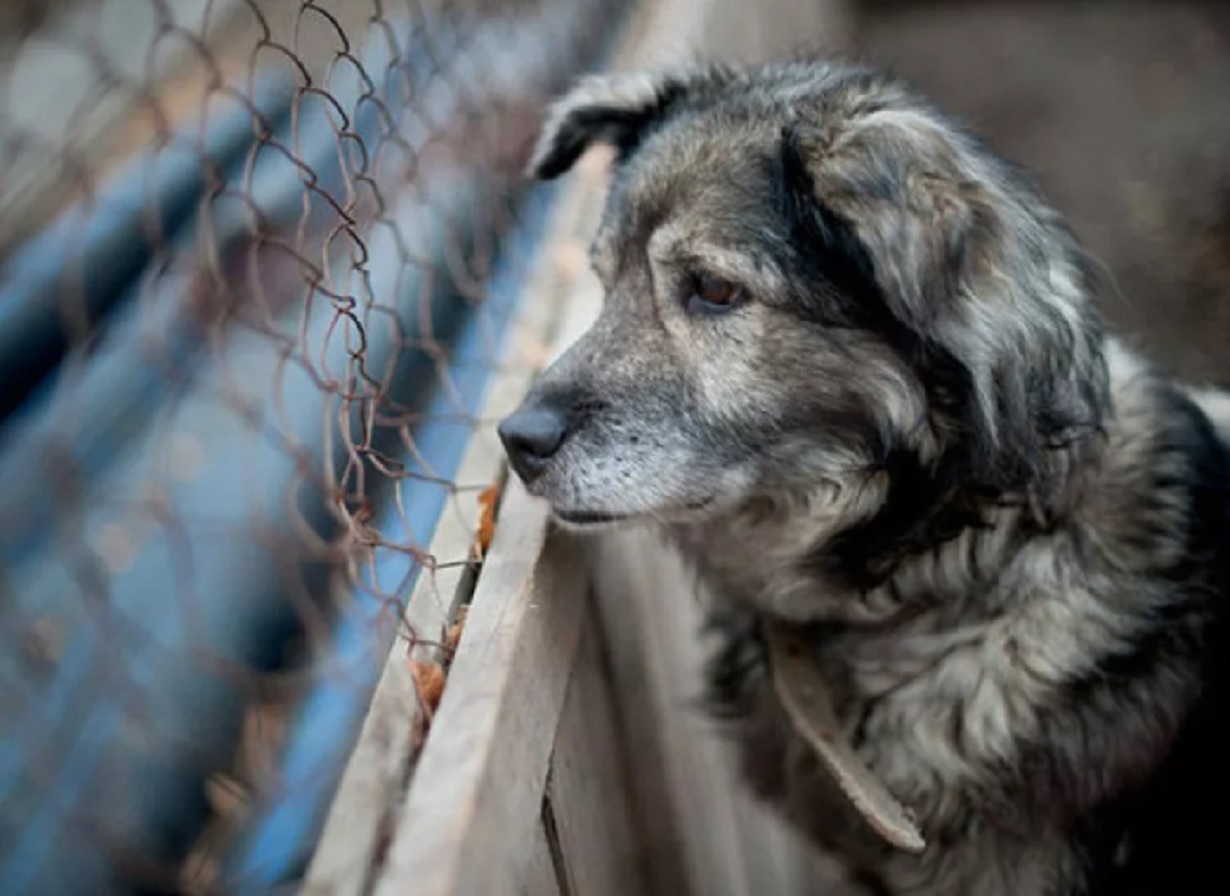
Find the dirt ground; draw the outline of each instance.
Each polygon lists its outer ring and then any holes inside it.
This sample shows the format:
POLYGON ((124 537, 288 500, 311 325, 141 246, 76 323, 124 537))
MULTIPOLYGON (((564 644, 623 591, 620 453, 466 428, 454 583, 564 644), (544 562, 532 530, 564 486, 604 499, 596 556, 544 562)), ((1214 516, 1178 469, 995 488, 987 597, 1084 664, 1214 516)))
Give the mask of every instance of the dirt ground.
POLYGON ((1102 303, 1112 326, 1184 376, 1230 382, 1230 3, 1174 0, 866 0, 853 4, 853 42, 857 55, 905 75, 980 131, 1005 155, 1033 170, 1045 191, 1070 220, 1105 276, 1102 303))

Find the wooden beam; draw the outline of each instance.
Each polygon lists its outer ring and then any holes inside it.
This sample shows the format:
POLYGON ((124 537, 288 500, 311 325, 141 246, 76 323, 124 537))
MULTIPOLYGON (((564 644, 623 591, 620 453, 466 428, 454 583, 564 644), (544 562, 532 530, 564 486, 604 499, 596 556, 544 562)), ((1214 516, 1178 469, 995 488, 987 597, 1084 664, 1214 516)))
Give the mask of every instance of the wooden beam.
POLYGON ((569 896, 624 896, 649 892, 645 843, 629 797, 629 764, 640 758, 628 753, 624 732, 619 729, 606 648, 593 601, 586 599, 581 637, 554 746, 546 789, 554 817, 569 896))
POLYGON ((462 645, 453 664, 439 710, 423 752, 380 878, 374 889, 375 896, 401 896, 411 891, 418 896, 519 896, 531 869, 535 825, 543 795, 551 751, 579 638, 586 583, 583 555, 564 538, 546 539, 546 509, 512 483, 501 511, 499 525, 467 618, 462 645))

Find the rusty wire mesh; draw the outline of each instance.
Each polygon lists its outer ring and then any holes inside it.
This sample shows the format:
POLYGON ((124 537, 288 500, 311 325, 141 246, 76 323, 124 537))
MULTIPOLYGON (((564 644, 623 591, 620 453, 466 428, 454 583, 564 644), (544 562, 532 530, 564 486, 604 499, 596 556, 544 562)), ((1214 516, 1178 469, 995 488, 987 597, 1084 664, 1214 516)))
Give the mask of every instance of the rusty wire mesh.
POLYGON ((427 547, 440 513, 459 514, 476 527, 484 482, 453 481, 458 451, 470 434, 514 304, 520 242, 534 219, 519 174, 545 98, 598 57, 619 4, 598 0, 64 0, 0 5, 0 533, 0 893, 265 892, 294 883, 391 638, 422 636, 402 624, 411 582, 473 559, 471 550, 433 558, 427 547), (270 835, 270 812, 284 823, 270 835))

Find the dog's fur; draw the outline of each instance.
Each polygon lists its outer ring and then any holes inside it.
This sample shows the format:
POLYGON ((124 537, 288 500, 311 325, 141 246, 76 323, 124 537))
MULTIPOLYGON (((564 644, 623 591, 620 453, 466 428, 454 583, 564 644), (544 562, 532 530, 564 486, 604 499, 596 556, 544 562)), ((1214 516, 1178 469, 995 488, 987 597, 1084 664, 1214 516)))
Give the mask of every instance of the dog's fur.
POLYGON ((872 893, 989 896, 1205 893, 1202 876, 1220 865, 1217 815, 1228 798, 1219 704, 1224 689, 1230 463, 1207 408, 1229 421, 1223 396, 1181 388, 1102 329, 1078 243, 1028 180, 906 86, 874 71, 803 62, 756 67, 593 77, 554 106, 532 165, 538 177, 558 177, 596 140, 616 145, 619 154, 592 261, 609 297, 595 326, 541 377, 523 406, 565 415, 567 438, 528 485, 573 526, 650 519, 665 529, 723 604, 712 620, 722 642, 708 670, 709 703, 736 733, 750 786, 858 872, 872 893), (853 746, 893 793, 916 812, 929 846, 920 857, 892 851, 837 797, 770 694, 757 622, 770 615, 807 629, 853 746), (693 298, 702 273, 736 285, 741 299, 723 313, 693 298))

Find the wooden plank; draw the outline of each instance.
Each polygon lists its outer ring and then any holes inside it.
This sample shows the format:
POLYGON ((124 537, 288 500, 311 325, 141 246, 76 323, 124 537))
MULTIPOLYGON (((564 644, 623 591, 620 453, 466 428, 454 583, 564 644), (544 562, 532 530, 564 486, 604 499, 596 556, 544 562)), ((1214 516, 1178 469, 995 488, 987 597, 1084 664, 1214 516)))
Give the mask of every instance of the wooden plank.
POLYGON ((357 896, 365 892, 374 862, 391 834, 391 805, 403 788, 414 735, 419 704, 414 682, 407 668, 404 648, 395 651, 401 660, 385 665, 357 743, 349 760, 300 891, 300 896, 357 896))
POLYGON ((555 863, 544 824, 541 820, 534 827, 534 832, 525 879, 520 896, 569 896, 562 890, 556 874, 555 863))
POLYGON ((542 800, 551 750, 579 637, 586 577, 581 554, 567 538, 546 539, 546 509, 513 482, 505 499, 492 548, 485 563, 433 729, 425 745, 381 875, 374 889, 375 896, 400 896, 411 891, 420 896, 494 896, 519 893, 527 877, 537 814, 542 800))
POLYGON ((760 3, 747 3, 742 0, 710 0, 709 9, 696 11, 697 20, 691 27, 691 32, 709 52, 726 61, 752 63, 804 54, 834 54, 846 49, 853 32, 853 20, 849 0, 766 0, 760 3))
POLYGON ((595 609, 588 600, 580 642, 553 751, 547 791, 555 822, 570 896, 622 896, 647 892, 644 850, 636 828, 628 791, 626 746, 618 730, 609 669, 595 609))
MULTIPOLYGON (((629 758, 627 798, 636 814, 647 872, 647 894, 686 894, 702 892, 688 857, 687 846, 693 834, 684 830, 678 777, 667 767, 668 712, 645 650, 650 628, 656 624, 639 601, 647 591, 633 576, 614 575, 609 565, 609 541, 601 540, 589 546, 589 561, 594 571, 597 623, 609 660, 617 722, 629 758)), ((673 599, 673 595, 663 594, 662 599, 673 599)))
POLYGON ((642 797, 650 796, 658 825, 666 828, 683 867, 677 871, 690 885, 686 892, 716 896, 737 896, 750 891, 731 800, 734 780, 720 761, 719 742, 693 701, 700 692, 699 649, 696 640, 699 618, 693 605, 695 593, 672 554, 662 551, 650 532, 632 531, 604 538, 592 553, 595 585, 603 610, 604 626, 612 655, 621 657, 614 668, 628 678, 617 680, 624 723, 630 733, 653 730, 653 754, 648 753, 650 742, 636 744, 642 797), (638 723, 634 717, 643 713, 647 719, 638 723), (672 822, 664 824, 660 817, 669 816, 672 822))

